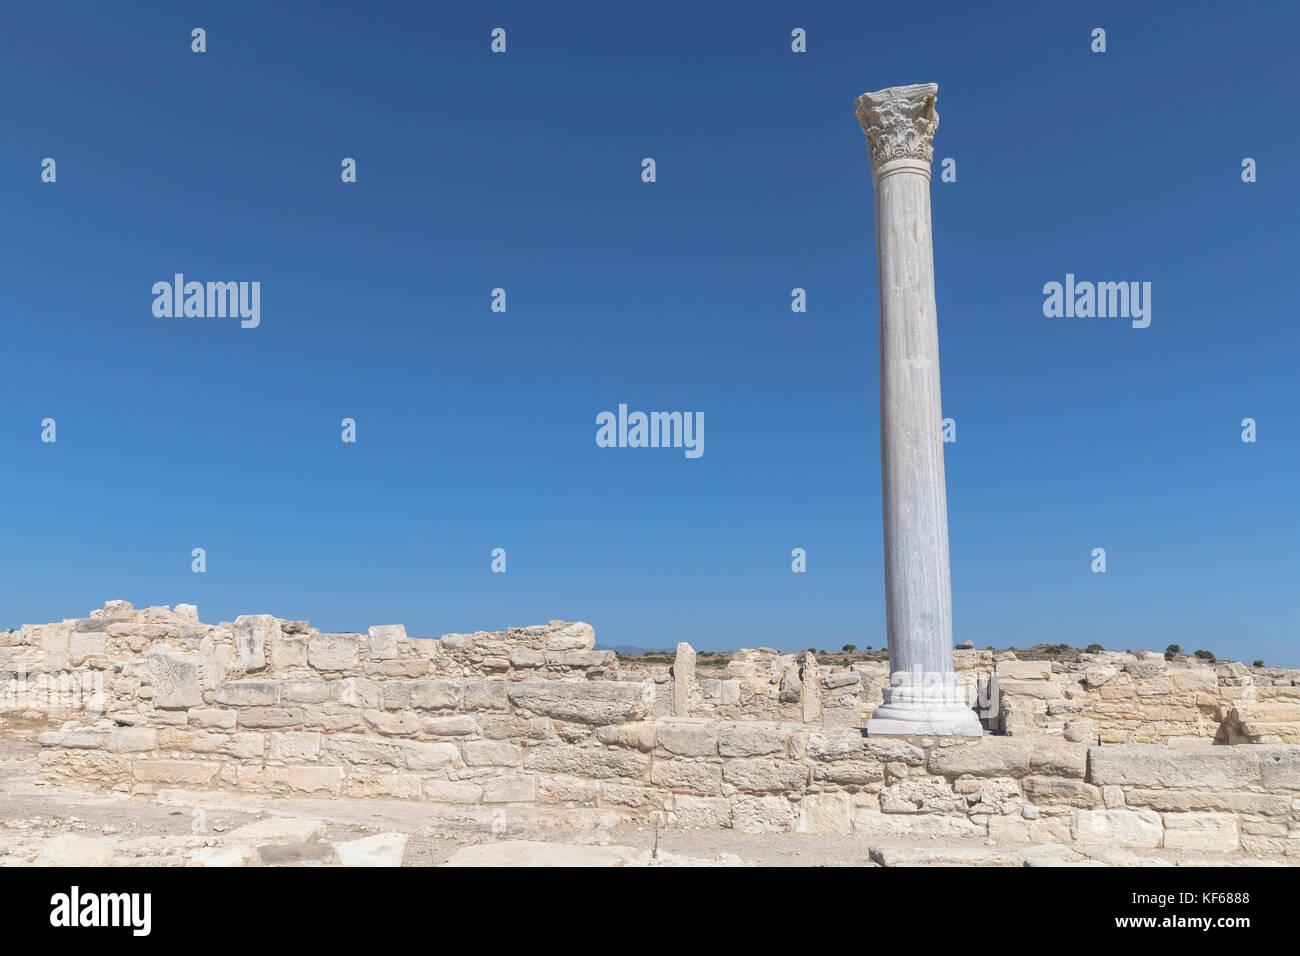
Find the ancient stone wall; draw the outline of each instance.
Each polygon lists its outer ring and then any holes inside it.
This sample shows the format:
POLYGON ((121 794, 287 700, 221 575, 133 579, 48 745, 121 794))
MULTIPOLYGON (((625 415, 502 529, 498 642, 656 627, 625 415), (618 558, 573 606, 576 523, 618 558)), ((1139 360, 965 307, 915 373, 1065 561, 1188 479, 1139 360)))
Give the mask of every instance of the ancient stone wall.
MULTIPOLYGON (((820 666, 813 656, 756 651, 740 655, 726 680, 696 680, 685 645, 668 676, 618 667, 613 653, 593 651, 595 634, 587 624, 561 623, 431 639, 409 638, 401 626, 372 627, 367 634, 324 634, 306 624, 257 614, 217 625, 201 625, 192 607, 137 609, 112 601, 89 617, 9 633, 0 649, 0 667, 51 677, 58 666, 77 677, 99 673, 105 691, 99 708, 76 710, 60 728, 40 734, 42 779, 52 784, 100 786, 131 793, 210 788, 331 797, 383 797, 426 801, 432 811, 493 827, 504 815, 545 810, 574 825, 627 820, 648 824, 886 835, 915 833, 1003 842, 1082 843, 1300 856, 1300 745, 1179 746, 1127 744, 1035 725, 975 741, 865 737, 844 712, 863 714, 882 680, 870 670, 820 666)), ((1050 666, 963 652, 972 694, 1000 686, 1002 699, 1084 702, 1084 709, 1045 718, 1132 720, 1086 704, 1129 698, 1100 691, 1132 686, 1135 700, 1206 713, 1191 724, 1208 728, 1214 669, 1135 659, 1132 669, 1093 662, 1079 674, 1050 666)))

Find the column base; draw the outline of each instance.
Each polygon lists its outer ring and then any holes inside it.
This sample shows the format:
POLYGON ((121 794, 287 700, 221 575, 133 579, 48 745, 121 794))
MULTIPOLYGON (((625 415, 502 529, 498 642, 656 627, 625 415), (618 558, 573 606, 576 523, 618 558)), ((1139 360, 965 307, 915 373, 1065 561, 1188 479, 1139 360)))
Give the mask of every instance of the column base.
POLYGON ((964 687, 955 683, 955 675, 944 675, 952 680, 936 684, 893 686, 884 689, 884 701, 874 712, 867 725, 867 736, 898 735, 916 735, 982 737, 983 729, 977 714, 966 702, 964 687))

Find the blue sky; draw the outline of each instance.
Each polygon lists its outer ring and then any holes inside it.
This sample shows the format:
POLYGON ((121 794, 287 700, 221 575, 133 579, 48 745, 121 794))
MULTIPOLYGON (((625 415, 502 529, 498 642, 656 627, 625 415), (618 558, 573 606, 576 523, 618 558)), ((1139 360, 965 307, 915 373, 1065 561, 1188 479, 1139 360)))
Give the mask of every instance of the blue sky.
POLYGON ((1297 117, 1289 105, 1299 15, 1293 5, 1130 10, 1128 4, 974 6, 823 4, 486 5, 50 4, 9 8, 0 29, 2 282, 0 627, 79 616, 106 600, 197 605, 205 622, 263 611, 340 631, 399 621, 420 636, 561 619, 589 620, 604 644, 809 647, 884 645, 874 195, 853 99, 863 91, 923 81, 940 84, 935 157, 957 159, 957 181, 932 186, 944 412, 957 421, 957 442, 946 446, 956 640, 1002 647, 1054 640, 1119 648, 1206 647, 1221 656, 1300 666, 1296 273, 1297 117), (261 282, 261 324, 153 316, 151 286, 178 271, 195 280, 261 282), (706 453, 596 447, 596 414, 618 407, 704 412, 706 453), (1152 282, 1152 323, 1043 317, 1043 284, 1077 278, 1152 282), (1089 52, 1092 28, 1107 29, 1107 53, 1089 52), (207 29, 207 53, 190 52, 191 28, 207 29), (790 52, 792 28, 807 29, 808 53, 790 52), (357 159, 358 182, 340 182, 342 157, 357 159), (807 289, 808 312, 791 313, 791 288, 807 289), (507 30, 507 53, 488 51, 493 27, 507 30), (791 573, 792 548, 807 549, 807 573, 791 573), (494 287, 507 289, 507 313, 489 311, 494 287), (507 573, 489 571, 494 547, 507 549, 507 573), (1094 547, 1107 549, 1107 573, 1089 570, 1094 547), (357 443, 340 441, 342 418, 357 420, 357 443), (57 160, 57 182, 40 182, 42 158, 57 160), (1241 182, 1242 158, 1257 160, 1258 182, 1241 182), (1258 442, 1241 442, 1242 418, 1257 420, 1258 442), (57 420, 57 443, 40 442, 43 418, 57 420), (656 159, 657 183, 641 182, 642 158, 656 159), (206 549, 207 572, 191 572, 192 548, 206 549))

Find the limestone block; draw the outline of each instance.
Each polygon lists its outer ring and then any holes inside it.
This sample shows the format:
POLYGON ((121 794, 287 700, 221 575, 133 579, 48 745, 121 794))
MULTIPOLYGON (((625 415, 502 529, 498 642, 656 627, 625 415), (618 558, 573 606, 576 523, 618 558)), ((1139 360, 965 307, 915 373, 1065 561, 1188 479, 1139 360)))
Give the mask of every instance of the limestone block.
POLYGON ((533 803, 536 798, 536 780, 533 776, 514 775, 494 776, 483 785, 483 803, 533 803))
POLYGON ((1162 814, 1164 826, 1164 847, 1168 849, 1182 849, 1220 851, 1236 851, 1240 845, 1239 817, 1233 813, 1210 813, 1184 812, 1162 814))
POLYGON ((1070 820, 1062 817, 1046 817, 1030 819, 1014 816, 991 816, 988 820, 988 836, 990 844, 1021 844, 1026 843, 1040 845, 1053 843, 1066 844, 1071 842, 1070 820))
POLYGON ((1175 688, 1181 691, 1192 693, 1203 692, 1213 694, 1217 692, 1218 687, 1217 678, 1212 668, 1201 666, 1190 666, 1185 668, 1170 668, 1166 675, 1175 688))
POLYGON ((1265 787, 1272 789, 1300 790, 1300 747, 1258 747, 1262 782, 1265 787))
POLYGON ((676 721, 659 724, 656 729, 657 745, 672 754, 680 756, 713 756, 716 750, 718 735, 713 722, 692 723, 676 721))
POLYGON ((1080 809, 1075 813, 1071 826, 1072 838, 1078 843, 1093 843, 1114 846, 1121 846, 1155 848, 1161 845, 1164 831, 1160 815, 1154 811, 1143 809, 1080 809))
POLYGON ((1064 682, 1059 680, 1018 680, 999 678, 998 686, 1002 697, 1019 697, 1045 701, 1063 698, 1064 682))
MULTIPOLYGON (((556 735, 552 722, 547 718, 530 718, 508 714, 485 714, 476 718, 482 735, 490 739, 510 739, 540 741, 554 739, 556 735)), ((437 720, 445 718, 426 718, 426 723, 431 720, 437 720)))
POLYGON ((1091 808, 1103 806, 1101 790, 1097 786, 1074 779, 1032 775, 1023 779, 1022 784, 1026 798, 1035 804, 1040 806, 1061 805, 1082 808, 1091 808))
POLYGON ((810 652, 805 652, 801 672, 802 685, 801 690, 801 711, 803 723, 813 723, 822 719, 822 704, 820 692, 820 680, 818 663, 814 655, 810 652))
POLYGON ((169 759, 138 759, 132 761, 132 776, 137 782, 182 785, 210 786, 214 783, 221 764, 206 761, 169 759))
POLYGON ((1096 665, 1086 669, 1084 673, 1084 680, 1088 687, 1092 689, 1102 687, 1115 678, 1119 672, 1117 668, 1107 665, 1096 665))
POLYGON ((316 680, 281 681, 279 685, 280 699, 285 702, 302 703, 322 703, 330 699, 331 682, 316 680))
MULTIPOLYGON (((509 687, 514 686, 523 686, 522 684, 508 685, 503 681, 470 681, 465 684, 463 706, 466 711, 488 710, 493 711, 506 711, 509 706, 509 687)), ((540 682, 535 686, 542 686, 546 683, 556 684, 559 682, 540 682)))
POLYGON ((521 763, 524 749, 517 744, 499 740, 468 740, 461 743, 460 752, 465 764, 471 766, 515 767, 521 763))
POLYGON ((968 806, 968 811, 972 816, 981 815, 997 815, 1020 814, 1024 806, 1024 799, 1019 782, 1006 776, 997 778, 961 778, 954 784, 954 789, 965 796, 968 806))
POLYGON ((267 643, 281 636, 279 621, 270 614, 259 614, 238 616, 232 627, 232 631, 239 662, 246 671, 260 670, 267 665, 267 643))
POLYGON ((468 656, 475 651, 474 636, 470 634, 444 634, 439 640, 442 649, 452 655, 460 657, 468 656))
POLYGON ((782 796, 769 796, 741 795, 732 800, 732 828, 742 832, 783 832, 792 830, 795 822, 795 805, 782 796))
POLYGON ((847 670, 824 674, 821 678, 822 686, 828 690, 833 690, 850 687, 855 687, 861 684, 861 674, 855 670, 847 670))
POLYGON ((651 768, 651 783, 673 790, 684 790, 701 794, 719 794, 722 789, 722 768, 720 764, 695 762, 686 760, 664 759, 656 759, 651 768))
POLYGON ((673 670, 672 711, 677 717, 689 716, 691 703, 697 695, 696 666, 696 651, 687 643, 681 642, 677 646, 673 670))
POLYGON ((965 809, 965 804, 943 778, 918 778, 897 783, 883 789, 880 793, 880 807, 884 813, 929 814, 943 814, 965 809))
MULTIPOLYGON (((410 741, 385 739, 363 734, 333 734, 324 736, 322 740, 324 750, 331 758, 348 764, 373 765, 383 765, 406 768, 407 757, 414 743, 410 741)), ((444 745, 452 747, 455 751, 454 745, 444 745)))
POLYGON ((453 804, 474 804, 478 802, 482 794, 482 787, 477 784, 467 781, 456 781, 424 780, 422 785, 424 798, 431 801, 453 804))
POLYGON ((478 732, 478 726, 474 718, 468 715, 455 715, 439 717, 425 717, 421 722, 420 727, 424 733, 434 736, 465 736, 474 734, 478 732))
POLYGON ((38 744, 43 747, 59 747, 67 749, 100 749, 107 735, 102 732, 90 730, 70 730, 68 731, 50 731, 39 734, 37 738, 38 744))
POLYGON ((369 645, 369 656, 371 660, 386 660, 399 657, 399 647, 408 642, 404 625, 381 625, 368 627, 369 645))
POLYGON ((276 760, 288 763, 309 761, 313 762, 319 759, 321 752, 321 733, 306 731, 304 732, 291 732, 271 733, 270 738, 270 745, 267 756, 269 760, 276 760))
POLYGON ((1249 748, 1212 746, 1169 747, 1162 745, 1132 745, 1120 747, 1102 745, 1089 748, 1090 782, 1100 785, 1110 784, 1160 788, 1221 788, 1227 790, 1242 789, 1260 783, 1261 769, 1259 755, 1249 748))
POLYGON ((846 729, 811 733, 808 738, 807 753, 811 759, 821 761, 836 761, 866 757, 866 740, 860 730, 846 729))
POLYGON ((1093 720, 1086 718, 1080 718, 1066 722, 1063 731, 1065 741, 1092 743, 1096 741, 1096 733, 1093 720))
POLYGON ((854 810, 851 795, 843 791, 806 794, 796 807, 795 830, 800 833, 829 834, 849 834, 852 830, 852 819, 854 810))
POLYGON ((854 832, 874 836, 900 836, 917 835, 937 837, 985 837, 988 831, 987 824, 976 823, 966 816, 923 814, 884 813, 878 809, 862 808, 855 811, 853 821, 854 832))
POLYGON ((148 669, 153 692, 153 705, 158 708, 169 709, 181 709, 203 705, 203 691, 215 682, 212 662, 199 655, 180 653, 164 645, 156 645, 147 653, 148 669))
POLYGON ((250 728, 273 729, 300 726, 304 724, 304 714, 301 708, 275 707, 246 707, 239 710, 239 726, 250 728))
POLYGON ((742 791, 783 793, 792 792, 802 792, 808 781, 808 770, 804 765, 766 759, 737 759, 726 761, 723 766, 723 780, 742 791))
POLYGON ((886 769, 882 763, 870 759, 818 763, 813 766, 813 779, 820 783, 832 783, 842 785, 863 785, 883 781, 886 769))
POLYGON ((621 777, 642 778, 650 768, 650 755, 633 750, 563 744, 549 744, 529 748, 525 755, 524 769, 594 778, 621 777))
POLYGON ((206 728, 226 730, 233 730, 237 724, 237 711, 219 708, 193 708, 188 711, 188 723, 192 726, 206 728))
POLYGON ((729 828, 731 824, 731 804, 726 798, 688 795, 676 795, 673 799, 673 808, 669 821, 671 825, 684 828, 729 828))
POLYGON ((622 723, 641 719, 649 714, 653 698, 653 684, 606 681, 579 683, 537 681, 515 683, 507 686, 510 703, 533 714, 561 720, 593 724, 622 723))
POLYGON ((718 731, 718 755, 725 757, 748 757, 784 753, 787 735, 780 727, 754 723, 726 724, 718 731))
POLYGON ((283 635, 271 637, 268 652, 272 669, 278 671, 305 668, 309 666, 307 637, 303 635, 283 635))
POLYGON ((590 625, 583 622, 574 622, 552 621, 548 626, 545 638, 545 649, 552 651, 589 651, 594 649, 595 639, 594 629, 590 625))
POLYGON ((240 784, 275 789, 287 789, 291 791, 312 794, 321 793, 337 797, 341 794, 346 778, 342 768, 335 766, 268 766, 264 768, 240 768, 239 776, 240 784))
POLYGON ((311 667, 317 670, 328 672, 346 671, 353 670, 358 665, 358 647, 362 636, 354 633, 342 633, 340 634, 311 634, 308 639, 308 661, 311 667))
POLYGON ((1057 776, 1082 778, 1086 772, 1089 750, 1086 745, 1054 740, 1009 737, 985 736, 976 742, 932 749, 928 756, 928 767, 931 773, 952 777, 968 774, 979 776, 1007 776, 1019 778, 1031 772, 1038 772, 1057 776))
POLYGON ((996 672, 1000 682, 1004 680, 1046 680, 1052 676, 1051 661, 1032 661, 1006 660, 996 663, 996 672))
POLYGON ((70 658, 77 659, 92 655, 102 655, 106 653, 106 635, 102 632, 73 632, 62 639, 66 642, 66 649, 70 658))
POLYGON ((102 745, 104 750, 114 753, 120 753, 152 751, 158 749, 158 733, 155 729, 144 727, 124 727, 112 731, 104 736, 102 745))
POLYGON ((370 709, 364 712, 365 723, 380 733, 387 735, 411 735, 417 733, 420 727, 420 716, 412 711, 394 712, 387 712, 370 709))
POLYGON ((565 775, 551 775, 545 774, 537 777, 537 802, 544 804, 566 804, 572 806, 595 806, 599 798, 600 788, 599 782, 565 775))
POLYGON ((216 703, 231 706, 274 706, 280 704, 280 683, 272 681, 228 681, 219 686, 216 693, 216 703))
POLYGON ((419 800, 423 795, 421 778, 417 775, 386 770, 354 768, 347 776, 346 791, 349 796, 362 797, 389 797, 398 799, 419 800))
POLYGON ((455 710, 463 700, 464 686, 461 682, 442 680, 428 680, 426 681, 413 681, 410 685, 410 706, 424 710, 455 710))

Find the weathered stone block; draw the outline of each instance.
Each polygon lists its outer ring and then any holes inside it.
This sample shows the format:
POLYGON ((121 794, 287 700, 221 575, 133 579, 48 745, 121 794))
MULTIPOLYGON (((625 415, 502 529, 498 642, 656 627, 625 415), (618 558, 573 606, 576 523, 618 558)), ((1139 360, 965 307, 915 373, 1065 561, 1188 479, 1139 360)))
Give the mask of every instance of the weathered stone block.
POLYGON ((220 764, 212 762, 193 760, 157 759, 153 760, 132 760, 132 776, 137 782, 185 785, 212 786, 220 769, 220 764))
POLYGON ((477 733, 478 727, 474 718, 468 715, 451 715, 453 716, 425 717, 421 722, 421 729, 424 733, 435 736, 465 736, 477 733))
POLYGON ((508 685, 503 681, 470 681, 465 684, 463 708, 468 711, 506 711, 509 706, 508 691, 510 687, 521 687, 525 684, 508 685))
POLYGON ((102 745, 104 750, 114 753, 122 753, 152 751, 158 749, 158 734, 155 729, 144 727, 125 727, 111 731, 104 736, 102 745))
POLYGON ((595 642, 594 628, 583 622, 573 622, 551 621, 548 628, 545 639, 546 649, 552 651, 593 650, 595 642))
POLYGON ((508 689, 509 700, 516 706, 537 715, 589 724, 605 724, 622 723, 641 719, 649 714, 653 698, 653 684, 609 681, 575 683, 538 681, 509 684, 508 689))
POLYGON ((483 803, 533 803, 536 798, 536 780, 533 776, 508 775, 493 777, 483 784, 483 803))
POLYGON ((996 672, 1000 682, 1008 679, 1013 680, 1046 680, 1052 677, 1052 669, 1050 661, 1031 661, 1007 660, 996 663, 996 672))
POLYGON ((304 723, 303 711, 299 708, 273 707, 246 707, 239 710, 239 725, 243 727, 271 729, 300 726, 304 723))
POLYGON ((411 770, 436 770, 455 765, 460 760, 460 755, 455 745, 450 743, 413 741, 407 745, 406 765, 411 770))
POLYGON ((260 670, 266 666, 267 660, 266 649, 269 642, 281 636, 279 621, 268 613, 258 615, 244 615, 237 617, 232 627, 232 631, 239 662, 246 671, 260 670))
POLYGON ((1248 748, 1211 746, 1196 746, 1132 745, 1121 747, 1101 745, 1089 748, 1089 782, 1100 785, 1112 784, 1162 788, 1204 788, 1241 789, 1260 783, 1261 769, 1259 756, 1248 748))
POLYGON ((738 759, 727 761, 723 766, 723 780, 742 791, 783 793, 790 792, 802 792, 808 782, 809 771, 804 765, 766 759, 738 759))
POLYGON ((742 795, 732 800, 732 827, 741 832, 783 832, 792 830, 795 822, 795 806, 783 796, 768 796, 742 795))
POLYGON ((1217 851, 1236 851, 1240 845, 1240 831, 1238 815, 1231 813, 1168 813, 1162 814, 1164 825, 1164 848, 1169 849, 1183 849, 1217 851))
POLYGON ((524 759, 525 769, 597 778, 618 777, 640 778, 645 775, 650 765, 650 755, 633 750, 563 744, 529 747, 524 759))
POLYGON ((656 759, 651 768, 651 782, 659 786, 674 790, 682 790, 705 794, 716 794, 722 791, 722 766, 715 763, 701 763, 684 760, 656 759))
POLYGON ((360 634, 343 633, 341 634, 313 634, 308 639, 308 660, 311 667, 317 670, 329 672, 353 670, 358 664, 358 645, 362 638, 360 634))
POLYGON ((1074 779, 1032 775, 1025 778, 1022 783, 1026 798, 1032 803, 1042 805, 1061 805, 1082 808, 1101 807, 1103 803, 1101 791, 1097 786, 1074 779))
POLYGON ((381 625, 370 627, 368 631, 369 643, 369 656, 371 660, 386 660, 398 658, 400 646, 408 640, 404 625, 381 625))
POLYGON ((364 712, 364 718, 367 725, 371 727, 379 733, 387 735, 411 735, 417 733, 420 727, 420 716, 412 711, 392 712, 379 711, 371 709, 364 712))
POLYGON ((693 723, 679 722, 669 722, 658 725, 656 735, 657 745, 672 754, 680 756, 713 756, 716 750, 717 740, 717 733, 712 722, 693 723))
POLYGON ((673 800, 673 808, 669 823, 675 826, 685 828, 731 828, 731 804, 727 799, 719 797, 707 797, 688 795, 674 795, 673 800))
POLYGON ((319 760, 321 751, 321 734, 317 732, 284 732, 270 734, 270 746, 267 759, 290 763, 319 760))
POLYGON ((280 683, 271 681, 233 681, 224 683, 216 690, 216 703, 233 706, 274 706, 280 703, 280 683))
POLYGON ((212 666, 209 660, 199 655, 179 653, 164 645, 155 645, 148 653, 147 659, 150 679, 153 690, 153 703, 155 707, 165 709, 183 709, 202 705, 205 683, 210 683, 209 673, 212 666))
POLYGON ((723 726, 718 733, 718 755, 725 757, 750 757, 784 753, 788 734, 777 726, 756 724, 733 724, 723 726))
POLYGON ((1164 832, 1160 815, 1154 811, 1143 809, 1080 809, 1075 813, 1071 826, 1071 832, 1074 842, 1121 846, 1155 848, 1161 845, 1164 832))
POLYGON ((801 833, 828 834, 849 834, 852 830, 852 819, 854 811, 850 794, 841 791, 806 794, 796 807, 795 831, 801 833))
POLYGON ((461 745, 461 754, 466 766, 490 766, 509 767, 518 766, 522 761, 523 749, 520 745, 501 740, 466 740, 461 745))

